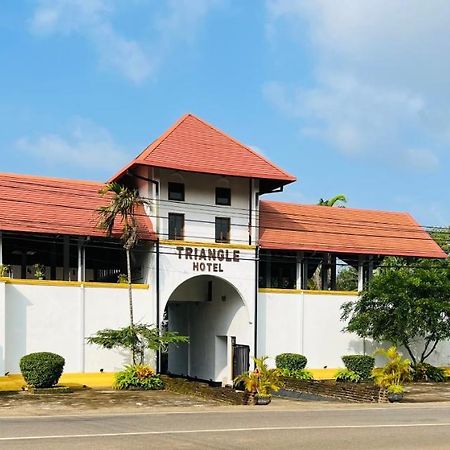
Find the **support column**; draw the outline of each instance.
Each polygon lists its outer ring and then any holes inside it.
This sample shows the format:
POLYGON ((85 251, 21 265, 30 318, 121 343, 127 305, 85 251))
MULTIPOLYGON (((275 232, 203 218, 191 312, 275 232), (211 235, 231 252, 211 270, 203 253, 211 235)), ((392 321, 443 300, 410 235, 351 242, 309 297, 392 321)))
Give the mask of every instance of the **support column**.
POLYGON ((272 255, 271 250, 268 250, 265 252, 266 256, 265 266, 266 264, 266 270, 267 288, 271 288, 272 286, 271 270, 272 260, 272 255))
POLYGON ((336 290, 337 272, 337 260, 336 255, 331 255, 330 262, 331 260, 331 267, 330 269, 331 273, 330 286, 331 290, 336 290))
POLYGON ((85 255, 84 240, 83 238, 79 238, 78 245, 78 270, 77 281, 80 282, 85 281, 85 255))
POLYGON ((368 266, 367 281, 368 282, 370 281, 373 275, 374 267, 373 255, 370 255, 369 258, 368 266))
POLYGON ((364 286, 364 257, 363 255, 359 255, 358 260, 358 291, 360 292, 363 290, 364 286))
POLYGON ((302 268, 303 262, 303 252, 297 252, 296 269, 297 269, 296 276, 296 289, 302 289, 303 281, 303 272, 302 268))
POLYGON ((63 253, 63 280, 67 280, 66 281, 70 280, 70 237, 68 236, 64 236, 63 253))

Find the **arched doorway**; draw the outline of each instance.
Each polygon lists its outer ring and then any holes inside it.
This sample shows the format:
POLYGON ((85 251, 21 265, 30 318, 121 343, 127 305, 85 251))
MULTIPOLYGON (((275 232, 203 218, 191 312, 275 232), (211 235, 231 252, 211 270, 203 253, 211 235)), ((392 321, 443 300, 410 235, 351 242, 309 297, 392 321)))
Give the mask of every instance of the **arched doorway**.
POLYGON ((166 308, 167 329, 189 336, 190 340, 189 344, 169 347, 167 358, 167 369, 169 373, 197 378, 226 384, 230 384, 236 372, 236 367, 233 374, 233 359, 237 343, 240 351, 239 358, 242 359, 242 349, 247 349, 247 361, 250 348, 252 333, 248 310, 238 290, 229 282, 219 277, 208 275, 201 275, 189 279, 177 287, 170 296, 166 308))

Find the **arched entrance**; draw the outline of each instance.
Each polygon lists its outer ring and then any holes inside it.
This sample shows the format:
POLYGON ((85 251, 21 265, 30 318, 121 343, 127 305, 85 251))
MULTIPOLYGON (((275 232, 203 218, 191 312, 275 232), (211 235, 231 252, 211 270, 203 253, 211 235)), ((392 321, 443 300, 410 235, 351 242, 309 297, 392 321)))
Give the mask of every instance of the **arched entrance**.
POLYGON ((240 294, 234 286, 224 279, 209 275, 200 275, 184 282, 175 289, 169 298, 166 308, 168 329, 190 337, 190 343, 177 346, 169 346, 167 368, 169 373, 229 384, 233 381, 233 358, 237 344, 241 344, 239 358, 243 359, 242 350, 247 348, 247 360, 250 347, 252 332, 248 311, 240 294))

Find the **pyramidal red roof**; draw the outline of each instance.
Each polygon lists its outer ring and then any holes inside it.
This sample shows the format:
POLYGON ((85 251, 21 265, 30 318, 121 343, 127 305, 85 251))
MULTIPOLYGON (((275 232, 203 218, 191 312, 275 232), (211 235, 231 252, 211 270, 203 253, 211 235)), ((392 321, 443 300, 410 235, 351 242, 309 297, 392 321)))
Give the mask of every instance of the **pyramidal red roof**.
POLYGON ((431 258, 447 258, 446 254, 423 228, 407 213, 345 208, 339 208, 270 201, 260 201, 260 247, 266 249, 275 249, 328 252, 347 254, 386 255, 431 258))
POLYGON ((283 170, 250 148, 246 146, 199 118, 191 114, 186 114, 159 138, 153 142, 134 160, 113 177, 110 181, 119 179, 129 169, 138 165, 145 165, 186 171, 272 180, 279 181, 281 185, 293 182, 296 178, 283 170))
MULTIPOLYGON (((98 193, 103 184, 94 182, 52 178, 13 174, 0 174, 0 230, 9 231, 60 234, 82 236, 90 236, 105 237, 105 232, 98 228, 98 207, 108 203, 108 197, 102 198, 98 193)), ((142 240, 156 240, 151 221, 145 213, 144 209, 141 205, 137 211, 139 236, 142 240)), ((115 225, 113 232, 113 237, 121 237, 121 225, 119 220, 115 225)))

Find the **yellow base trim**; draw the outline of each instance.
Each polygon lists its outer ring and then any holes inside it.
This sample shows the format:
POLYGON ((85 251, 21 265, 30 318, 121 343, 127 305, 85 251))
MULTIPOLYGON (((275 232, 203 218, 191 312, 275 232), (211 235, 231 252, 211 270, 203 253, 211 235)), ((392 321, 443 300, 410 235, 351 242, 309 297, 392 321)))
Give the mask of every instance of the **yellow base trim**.
POLYGON ((333 379, 338 369, 337 368, 317 369, 313 369, 305 368, 312 373, 315 380, 328 380, 333 379))
MULTIPOLYGON (((74 389, 80 389, 85 386, 89 388, 112 388, 114 377, 114 373, 108 373, 68 373, 62 375, 59 381, 60 385, 68 386, 74 389)), ((0 391, 20 391, 26 384, 23 378, 19 373, 11 375, 0 377, 0 391)))
MULTIPOLYGON (((27 279, 20 279, 4 278, 0 277, 0 281, 7 284, 28 285, 51 286, 56 286, 60 287, 65 286, 74 287, 78 287, 82 286, 88 288, 112 288, 127 289, 129 284, 125 283, 116 283, 94 282, 63 281, 61 280, 49 280, 27 279)), ((149 284, 132 284, 132 289, 149 289, 149 284)))
MULTIPOLYGON (((105 372, 101 373, 98 372, 94 373, 67 373, 62 375, 58 384, 68 386, 75 389, 80 389, 85 386, 89 388, 112 388, 114 377, 114 372, 105 372)), ((10 374, 10 375, 0 377, 0 391, 6 392, 9 391, 20 391, 26 384, 23 378, 20 374, 10 374)), ((315 369, 307 368, 313 375, 315 380, 322 380, 333 379, 338 368, 315 369)), ((447 376, 450 376, 450 367, 442 367, 446 370, 447 376)))
POLYGON ((266 288, 260 288, 258 292, 263 293, 288 294, 299 294, 322 295, 344 295, 357 296, 360 294, 355 291, 342 291, 320 290, 312 290, 290 289, 266 288))
POLYGON ((162 245, 190 247, 195 247, 218 248, 241 249, 254 249, 257 247, 253 245, 226 243, 203 242, 193 241, 171 240, 160 240, 160 244, 162 245))

